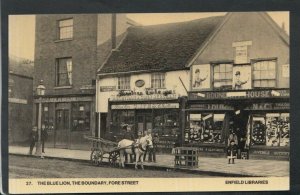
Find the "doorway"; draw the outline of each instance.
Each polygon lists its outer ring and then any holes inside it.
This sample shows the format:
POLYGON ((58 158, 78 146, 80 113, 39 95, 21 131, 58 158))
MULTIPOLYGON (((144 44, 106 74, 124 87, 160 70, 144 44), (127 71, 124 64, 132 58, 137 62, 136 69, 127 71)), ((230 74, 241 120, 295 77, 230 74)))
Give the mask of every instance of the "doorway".
POLYGON ((55 147, 60 148, 68 148, 69 135, 70 129, 69 118, 70 113, 69 109, 60 109, 56 110, 56 123, 55 142, 55 147))
POLYGON ((137 114, 137 131, 139 132, 143 132, 148 129, 152 129, 153 125, 152 124, 152 115, 150 114, 137 114))

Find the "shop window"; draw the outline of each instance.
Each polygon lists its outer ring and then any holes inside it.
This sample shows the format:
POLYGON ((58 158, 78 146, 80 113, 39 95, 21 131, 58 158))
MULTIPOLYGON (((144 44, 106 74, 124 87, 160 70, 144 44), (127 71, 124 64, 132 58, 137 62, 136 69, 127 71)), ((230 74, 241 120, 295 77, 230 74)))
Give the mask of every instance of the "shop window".
POLYGON ((68 86, 72 85, 72 58, 60 58, 56 60, 56 86, 68 86))
POLYGON ((231 89, 232 83, 232 64, 215 64, 213 70, 213 83, 214 89, 231 89))
POLYGON ((202 113, 200 114, 190 114, 190 130, 185 136, 185 140, 190 143, 221 143, 222 137, 222 130, 225 114, 222 114, 202 113))
POLYGON ((42 128, 45 128, 48 132, 52 132, 54 129, 54 115, 53 117, 54 111, 54 105, 51 103, 45 103, 43 104, 42 113, 42 128))
POLYGON ((90 114, 91 116, 90 103, 88 102, 75 102, 77 103, 72 103, 72 114, 71 118, 72 122, 72 131, 89 131, 90 129, 90 114))
POLYGON ((178 111, 176 110, 154 110, 153 122, 154 124, 153 132, 157 132, 158 133, 160 137, 176 137, 179 133, 179 122, 178 124, 179 118, 178 111))
POLYGON ((252 139, 251 141, 252 145, 276 146, 289 146, 290 121, 289 117, 289 113, 270 113, 261 116, 257 116, 253 117, 252 128, 252 139))
POLYGON ((65 19, 67 20, 62 20, 58 21, 58 26, 59 34, 58 32, 59 38, 60 40, 67 39, 72 39, 73 37, 73 19, 65 19))
POLYGON ((276 87, 276 61, 272 60, 273 61, 259 61, 254 63, 253 66, 253 84, 254 88, 263 88, 276 87))
POLYGON ((118 77, 118 89, 121 90, 130 90, 130 76, 121 76, 123 77, 118 77))
POLYGON ((134 111, 132 110, 113 110, 112 113, 112 124, 111 128, 113 132, 117 133, 115 134, 122 133, 122 128, 125 124, 130 125, 133 132, 134 132, 134 121, 135 123, 134 116, 134 111))
POLYGON ((151 75, 151 88, 159 89, 160 88, 165 88, 165 73, 154 73, 152 74, 151 75))

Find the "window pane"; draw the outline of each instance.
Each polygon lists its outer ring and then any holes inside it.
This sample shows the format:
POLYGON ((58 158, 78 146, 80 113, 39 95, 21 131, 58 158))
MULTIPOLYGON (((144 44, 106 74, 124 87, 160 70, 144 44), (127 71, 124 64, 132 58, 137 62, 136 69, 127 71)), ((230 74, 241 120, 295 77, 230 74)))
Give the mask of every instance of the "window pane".
POLYGON ((258 62, 254 64, 254 70, 260 70, 260 62, 258 62))
POLYGON ((220 72, 225 72, 226 68, 226 64, 220 64, 220 72))
POLYGON ((269 61, 268 65, 268 69, 271 70, 275 70, 275 65, 277 64, 273 61, 269 61))
POLYGON ((232 77, 232 72, 228 72, 227 74, 226 72, 226 79, 231 79, 232 77))
POLYGON ((220 72, 220 65, 215 65, 214 68, 214 72, 220 72))
POLYGON ((63 20, 59 21, 59 39, 68 39, 73 37, 73 19, 69 19, 67 20, 63 20))
POLYGON ((275 87, 276 85, 276 84, 275 80, 271 80, 269 81, 268 82, 268 87, 275 87))
POLYGON ((72 26, 73 24, 73 19, 69 19, 67 20, 63 20, 59 21, 59 26, 61 27, 68 26, 72 26))
POLYGON ((266 60, 265 62, 261 62, 261 70, 268 70, 268 63, 266 60))
POLYGON ((260 80, 256 81, 255 80, 253 84, 254 86, 255 87, 260 87, 260 80))
POLYGON ((214 79, 220 79, 220 73, 215 73, 214 75, 214 79))
POLYGON ((260 79, 261 78, 260 75, 260 71, 253 71, 253 79, 260 79))
POLYGON ((226 70, 227 72, 231 72, 232 70, 232 64, 227 64, 226 66, 226 70))

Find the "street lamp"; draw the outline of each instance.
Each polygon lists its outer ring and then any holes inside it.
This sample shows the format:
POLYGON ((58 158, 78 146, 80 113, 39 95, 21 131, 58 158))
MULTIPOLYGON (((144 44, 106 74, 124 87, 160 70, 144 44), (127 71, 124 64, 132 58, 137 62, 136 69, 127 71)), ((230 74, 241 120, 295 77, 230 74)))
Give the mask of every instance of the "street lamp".
POLYGON ((43 80, 41 80, 39 85, 37 86, 36 91, 36 95, 38 96, 39 100, 38 118, 38 142, 36 148, 36 154, 37 156, 41 156, 41 158, 43 158, 42 154, 41 141, 41 126, 42 120, 42 96, 46 95, 45 94, 45 89, 46 89, 44 85, 43 84, 43 80))

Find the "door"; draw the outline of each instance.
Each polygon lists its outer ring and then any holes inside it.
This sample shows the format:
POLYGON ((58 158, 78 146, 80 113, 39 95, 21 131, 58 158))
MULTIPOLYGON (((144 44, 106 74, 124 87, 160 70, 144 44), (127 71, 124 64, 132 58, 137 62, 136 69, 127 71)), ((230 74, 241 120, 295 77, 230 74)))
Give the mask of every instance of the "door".
POLYGON ((55 147, 60 148, 68 148, 69 136, 70 127, 69 126, 69 109, 58 109, 60 110, 56 110, 56 123, 55 142, 55 147))
POLYGON ((152 118, 151 114, 141 114, 137 115, 137 131, 144 132, 145 130, 152 129, 153 125, 152 127, 152 118))

